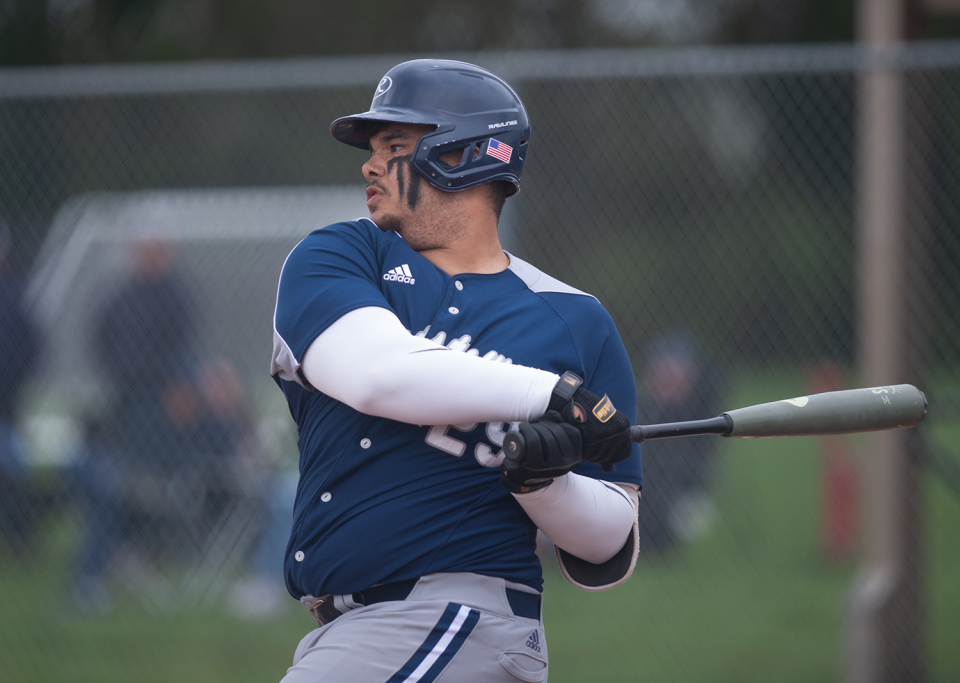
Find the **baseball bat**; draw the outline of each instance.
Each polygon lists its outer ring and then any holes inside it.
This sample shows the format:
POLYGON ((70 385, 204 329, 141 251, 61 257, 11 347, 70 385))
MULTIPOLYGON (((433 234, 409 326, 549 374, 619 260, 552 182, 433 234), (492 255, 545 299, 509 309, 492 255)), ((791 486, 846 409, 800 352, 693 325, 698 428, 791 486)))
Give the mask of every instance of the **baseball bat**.
MULTIPOLYGON (((909 384, 829 392, 755 405, 724 412, 718 417, 693 421, 631 426, 631 437, 634 442, 699 435, 717 435, 734 438, 770 438, 831 435, 908 428, 917 425, 927 413, 927 402, 924 393, 909 384)), ((522 436, 516 431, 505 435, 504 446, 514 458, 518 449, 521 454, 525 449, 522 436)))

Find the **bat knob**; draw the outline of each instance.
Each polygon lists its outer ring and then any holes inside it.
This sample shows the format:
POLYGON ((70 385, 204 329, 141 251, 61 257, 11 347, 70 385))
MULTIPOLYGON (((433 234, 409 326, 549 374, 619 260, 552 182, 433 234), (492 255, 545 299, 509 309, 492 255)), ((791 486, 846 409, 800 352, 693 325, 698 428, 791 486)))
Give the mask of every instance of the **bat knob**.
POLYGON ((518 432, 508 432, 504 438, 503 448, 508 457, 512 460, 519 461, 525 453, 525 444, 523 436, 518 432))

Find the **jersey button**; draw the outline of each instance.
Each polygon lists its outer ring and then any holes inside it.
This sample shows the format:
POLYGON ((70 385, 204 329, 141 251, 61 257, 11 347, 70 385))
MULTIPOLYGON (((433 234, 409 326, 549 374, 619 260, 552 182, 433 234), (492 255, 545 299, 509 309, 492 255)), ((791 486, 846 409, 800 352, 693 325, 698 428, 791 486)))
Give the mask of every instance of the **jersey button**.
POLYGON ((303 552, 304 551, 297 551, 294 556, 296 561, 298 562, 302 562, 303 561, 305 556, 303 552))
POLYGON ((329 492, 325 492, 320 496, 320 500, 325 503, 330 501, 332 498, 332 494, 329 492))
POLYGON ((365 449, 369 449, 372 445, 372 441, 368 438, 363 438, 360 442, 360 444, 361 448, 365 449))
POLYGON ((448 308, 448 312, 451 314, 456 315, 460 312, 458 308, 452 306, 448 308))
POLYGON ((461 281, 455 281, 455 285, 456 289, 462 291, 464 287, 461 281))

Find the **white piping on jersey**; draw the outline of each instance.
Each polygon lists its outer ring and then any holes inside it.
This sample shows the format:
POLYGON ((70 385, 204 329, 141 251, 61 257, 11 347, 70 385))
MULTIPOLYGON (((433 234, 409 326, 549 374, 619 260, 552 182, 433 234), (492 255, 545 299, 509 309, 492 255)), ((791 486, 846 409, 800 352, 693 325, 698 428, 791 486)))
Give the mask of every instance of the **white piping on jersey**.
POLYGON ((296 374, 300 366, 292 350, 280 334, 277 328, 276 317, 279 304, 279 284, 288 261, 296 248, 296 245, 288 254, 284 261, 278 282, 273 319, 273 347, 270 371, 271 376, 278 375, 283 380, 300 382, 296 374))
POLYGON ((562 293, 593 297, 594 296, 576 289, 544 273, 530 264, 505 251, 504 252, 510 260, 508 268, 512 272, 524 282, 530 290, 536 293, 562 293))

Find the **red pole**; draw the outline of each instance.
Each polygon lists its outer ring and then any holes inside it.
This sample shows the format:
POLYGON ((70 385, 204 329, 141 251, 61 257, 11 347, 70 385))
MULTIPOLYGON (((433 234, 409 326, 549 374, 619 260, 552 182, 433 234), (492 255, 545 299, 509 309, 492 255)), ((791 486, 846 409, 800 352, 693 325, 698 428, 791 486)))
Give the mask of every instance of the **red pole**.
MULTIPOLYGON (((820 463, 820 533, 821 551, 824 557, 836 563, 847 559, 856 552, 858 544, 858 477, 850 442, 846 436, 825 436, 818 439, 818 447, 820 463)), ((818 364, 809 371, 807 379, 809 394, 847 389, 848 384, 844 370, 837 364, 831 361, 825 361, 818 364)))

